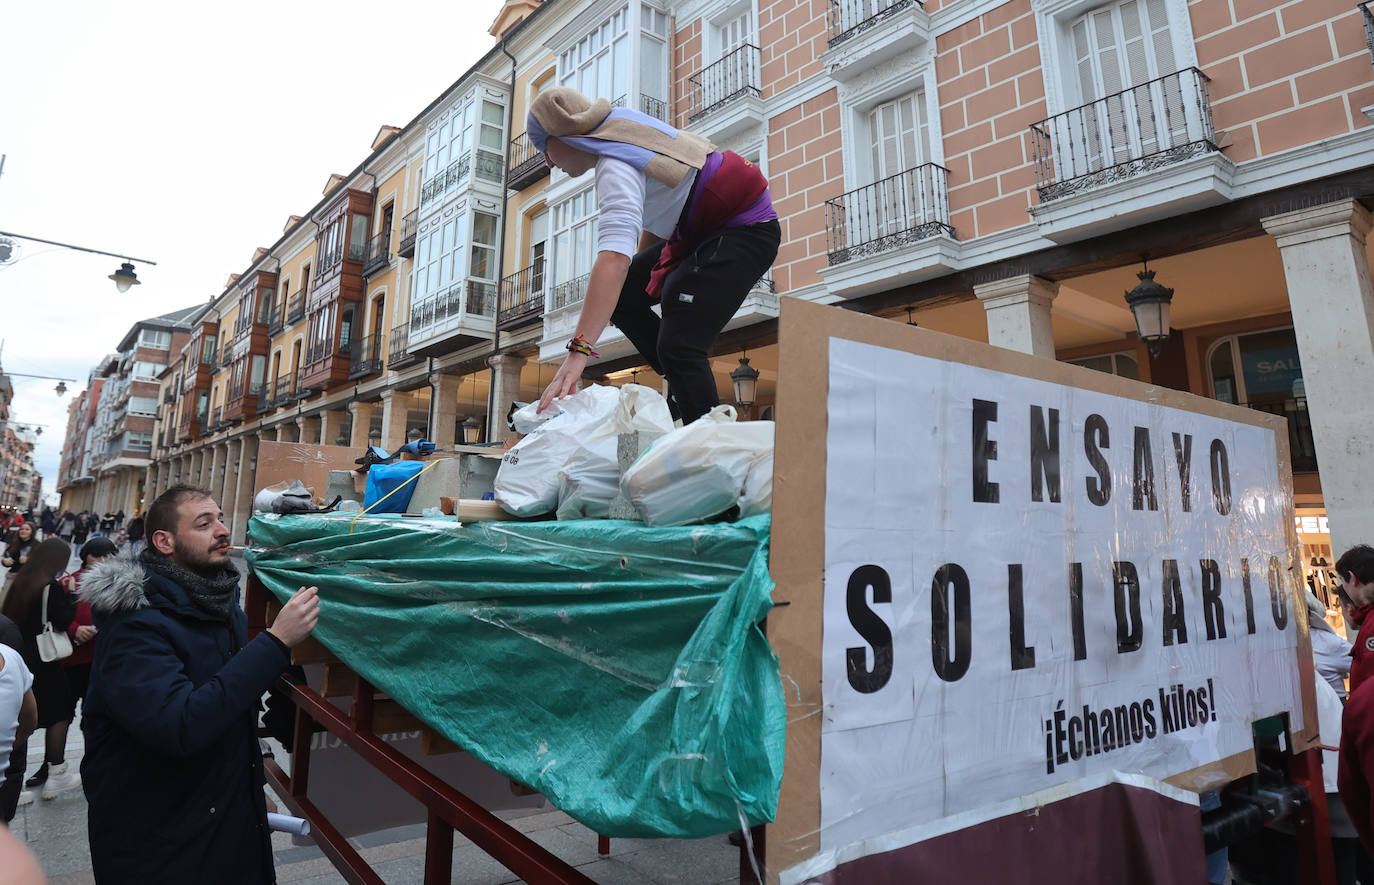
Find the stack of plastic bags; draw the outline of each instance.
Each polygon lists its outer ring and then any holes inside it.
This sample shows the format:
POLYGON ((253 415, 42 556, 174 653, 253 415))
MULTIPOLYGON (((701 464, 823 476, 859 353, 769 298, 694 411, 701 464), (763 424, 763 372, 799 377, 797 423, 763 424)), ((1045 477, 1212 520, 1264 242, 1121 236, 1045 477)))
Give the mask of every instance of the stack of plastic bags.
POLYGON ((633 384, 618 388, 592 385, 560 401, 561 411, 551 407, 540 415, 532 403, 511 415, 516 430, 528 434, 505 454, 495 481, 495 498, 502 507, 516 516, 527 517, 556 512, 559 519, 606 517, 612 499, 622 492, 649 526, 686 525, 731 515, 747 516, 768 512, 771 507, 774 424, 769 421, 737 422, 734 408, 723 404, 689 425, 674 428, 666 400, 651 388, 633 384), (639 431, 642 439, 657 439, 622 476, 617 457, 618 436, 639 431))

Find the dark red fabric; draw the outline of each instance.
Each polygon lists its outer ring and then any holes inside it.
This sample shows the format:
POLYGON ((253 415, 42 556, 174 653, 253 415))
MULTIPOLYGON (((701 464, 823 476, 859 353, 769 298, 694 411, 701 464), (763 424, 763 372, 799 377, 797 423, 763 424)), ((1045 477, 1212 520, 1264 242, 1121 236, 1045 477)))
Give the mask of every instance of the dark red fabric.
POLYGON ((1354 613, 1359 629, 1351 650, 1352 662, 1349 679, 1350 694, 1368 677, 1374 674, 1374 617, 1367 616, 1374 610, 1374 604, 1356 607, 1354 613))
POLYGON ((757 166, 732 151, 723 151, 720 167, 704 183, 700 183, 690 198, 695 204, 685 223, 664 246, 650 276, 646 291, 653 298, 660 297, 665 277, 685 259, 707 237, 727 227, 731 220, 752 206, 768 187, 768 182, 757 166))
POLYGON ((73 643, 73 653, 60 662, 65 666, 74 666, 93 663, 95 640, 76 645, 76 631, 79 626, 93 626, 93 617, 90 603, 78 599, 77 594, 80 576, 84 569, 65 576, 60 580, 64 589, 76 604, 76 615, 66 630, 73 643))
POLYGON ((1374 681, 1364 683, 1357 692, 1352 679, 1352 688, 1343 712, 1338 771, 1338 791, 1365 848, 1374 853, 1374 681))

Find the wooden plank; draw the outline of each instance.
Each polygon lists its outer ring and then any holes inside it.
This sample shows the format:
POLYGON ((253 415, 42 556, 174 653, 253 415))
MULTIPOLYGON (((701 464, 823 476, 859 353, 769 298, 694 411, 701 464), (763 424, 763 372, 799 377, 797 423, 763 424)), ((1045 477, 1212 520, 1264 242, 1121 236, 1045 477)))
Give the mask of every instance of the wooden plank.
POLYGON ((457 752, 460 748, 455 744, 431 729, 426 728, 421 735, 422 752, 426 755, 437 755, 457 752))
POLYGON ((291 663, 298 665, 321 663, 337 663, 338 659, 331 651, 312 636, 307 638, 291 650, 291 663))
POLYGON ((331 697, 352 696, 358 676, 344 663, 327 663, 325 666, 323 687, 321 692, 324 697, 331 697))
POLYGON ((372 731, 376 734, 388 734, 402 732, 427 730, 428 726, 392 699, 379 699, 373 703, 372 731))

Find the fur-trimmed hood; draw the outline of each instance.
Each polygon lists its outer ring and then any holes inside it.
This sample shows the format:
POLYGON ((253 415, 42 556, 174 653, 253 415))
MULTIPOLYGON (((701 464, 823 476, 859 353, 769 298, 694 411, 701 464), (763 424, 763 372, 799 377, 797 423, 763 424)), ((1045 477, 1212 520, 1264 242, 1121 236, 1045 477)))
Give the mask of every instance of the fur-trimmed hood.
POLYGON ((145 592, 146 573, 142 564, 132 555, 127 552, 89 568, 81 577, 78 594, 82 600, 89 603, 94 611, 105 614, 132 611, 149 607, 150 603, 145 592))

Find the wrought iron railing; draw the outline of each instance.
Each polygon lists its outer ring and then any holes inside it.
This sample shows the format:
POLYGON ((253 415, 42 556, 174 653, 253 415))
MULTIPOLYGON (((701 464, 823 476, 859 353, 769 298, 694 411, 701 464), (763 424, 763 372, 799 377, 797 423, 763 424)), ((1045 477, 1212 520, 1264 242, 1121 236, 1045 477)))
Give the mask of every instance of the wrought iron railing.
POLYGON ((260 412, 265 411, 264 404, 268 402, 268 385, 264 382, 257 382, 259 383, 250 384, 247 389, 247 395, 255 398, 256 411, 260 412))
POLYGON ((536 180, 549 171, 543 154, 537 150, 527 133, 523 132, 509 142, 509 164, 507 183, 513 187, 521 187, 536 180))
POLYGON ((504 279, 501 285, 500 304, 497 316, 498 325, 515 322, 530 316, 542 313, 544 305, 545 261, 541 259, 533 264, 504 279))
POLYGON ((880 24, 906 9, 923 9, 922 0, 830 0, 828 10, 829 46, 834 47, 880 24))
POLYGON ((1217 151, 1208 92, 1209 78, 1196 68, 1186 68, 1056 115, 1030 126, 1039 197, 1041 203, 1121 180, 1209 152, 1217 151))
POLYGON ((369 276, 387 267, 390 260, 390 250, 391 228, 389 227, 367 241, 362 270, 363 276, 369 276))
POLYGON ((1292 471, 1297 472, 1316 472, 1318 468, 1310 414, 1305 397, 1296 397, 1266 402, 1252 402, 1243 404, 1254 410, 1285 417, 1288 424, 1292 471))
POLYGON ((272 400, 273 406, 280 406, 290 401, 291 395, 293 390, 292 379, 292 374, 288 373, 277 376, 274 383, 272 400))
POLYGON ((303 319, 305 314, 306 298, 306 292, 302 289, 293 294, 289 297, 288 302, 286 321, 287 325, 293 325, 303 319))
POLYGON ((223 407, 216 407, 213 412, 211 425, 211 429, 217 430, 225 424, 222 417, 223 407))
POLYGON ((689 121, 695 121, 731 102, 751 95, 760 96, 759 48, 746 43, 689 78, 690 87, 689 94, 690 108, 689 121))
MULTIPOLYGON (((470 169, 471 155, 466 153, 458 159, 423 183, 421 190, 421 207, 441 196, 450 189, 456 186, 466 179, 470 169)), ((495 180, 500 181, 499 175, 495 180)))
POLYGON ((375 332, 369 335, 356 338, 351 344, 349 349, 350 363, 348 378, 353 379, 380 372, 382 368, 381 346, 382 340, 380 332, 375 332))
POLYGON ((955 235, 949 220, 947 189, 948 170, 936 164, 924 164, 826 201, 828 264, 833 266, 853 258, 885 252, 938 234, 955 235))
POLYGON ((419 358, 409 352, 408 341, 410 322, 396 326, 391 333, 387 357, 387 363, 389 367, 394 368, 416 362, 419 358))
POLYGON ((418 208, 406 214, 402 219, 398 249, 398 254, 404 257, 410 257, 414 255, 415 242, 418 229, 418 208))
POLYGON ((647 115, 666 121, 669 113, 668 105, 666 101, 641 93, 640 98, 640 110, 647 115))
POLYGON ((168 404, 174 403, 176 399, 176 386, 174 385, 164 389, 163 402, 168 404))
POLYGON ((1367 46, 1371 54, 1371 61, 1374 61, 1374 13, 1371 12, 1368 2, 1361 2, 1356 5, 1361 10, 1363 19, 1367 46))
POLYGON ((293 398, 300 399, 309 396, 312 392, 305 384, 307 370, 305 366, 301 366, 296 370, 295 381, 292 391, 293 398))
POLYGON ((274 336, 282 331, 284 327, 285 313, 285 304, 279 304, 274 301, 270 310, 268 325, 268 329, 269 335, 274 336))
POLYGON ((584 300, 586 289, 590 274, 585 274, 579 277, 559 283, 554 284, 549 298, 550 310, 557 310, 570 305, 579 303, 584 300))

